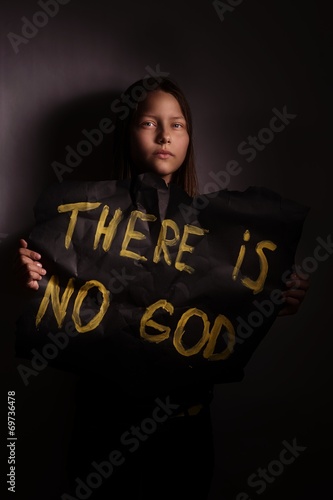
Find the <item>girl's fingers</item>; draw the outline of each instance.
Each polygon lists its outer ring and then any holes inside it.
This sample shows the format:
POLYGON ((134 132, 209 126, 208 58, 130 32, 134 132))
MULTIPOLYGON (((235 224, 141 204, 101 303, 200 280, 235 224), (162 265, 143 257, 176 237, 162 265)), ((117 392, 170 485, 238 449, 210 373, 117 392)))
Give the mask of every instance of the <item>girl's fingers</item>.
POLYGON ((282 316, 289 315, 297 313, 298 310, 300 306, 300 301, 291 297, 289 297, 285 299, 285 304, 278 314, 278 316, 282 316))
POLYGON ((27 248, 21 248, 23 247, 19 248, 18 253, 20 258, 25 258, 23 257, 29 258, 34 261, 37 261, 41 259, 41 255, 38 253, 27 248))
POLYGON ((290 280, 286 284, 288 289, 282 292, 284 299, 284 307, 280 311, 278 315, 283 316, 297 313, 306 295, 306 293, 309 288, 309 280, 302 278, 296 274, 292 274, 290 280))
POLYGON ((38 290, 39 286, 39 282, 46 273, 46 271, 40 262, 41 256, 39 253, 29 249, 27 241, 22 238, 19 241, 19 246, 18 250, 15 255, 13 264, 14 270, 20 283, 29 289, 38 290))
POLYGON ((306 294, 306 292, 305 290, 297 289, 293 289, 285 291, 281 294, 287 299, 288 298, 294 298, 300 300, 298 301, 302 301, 304 298, 306 294))
POLYGON ((27 240, 21 239, 20 238, 19 243, 20 247, 23 248, 27 248, 28 245, 26 241, 27 240))
POLYGON ((39 260, 41 259, 41 255, 39 253, 29 249, 27 241, 22 238, 22 239, 19 240, 19 247, 18 251, 19 255, 27 256, 33 260, 39 260))
POLYGON ((291 278, 286 284, 288 288, 294 288, 298 289, 307 290, 309 289, 309 280, 306 280, 301 278, 297 275, 292 273, 291 278))
POLYGON ((38 281, 34 280, 32 280, 28 282, 27 281, 26 285, 29 289, 36 290, 40 289, 39 288, 39 286, 38 281))
POLYGON ((34 273, 43 276, 46 274, 46 270, 43 268, 41 264, 32 262, 34 263, 29 263, 25 265, 25 271, 29 273, 34 273))
POLYGON ((289 296, 285 298, 285 300, 284 304, 289 305, 295 308, 296 307, 298 308, 300 306, 301 302, 299 299, 292 296, 289 296))
POLYGON ((26 274, 27 281, 34 280, 38 280, 38 281, 42 279, 42 275, 40 273, 29 270, 26 274))

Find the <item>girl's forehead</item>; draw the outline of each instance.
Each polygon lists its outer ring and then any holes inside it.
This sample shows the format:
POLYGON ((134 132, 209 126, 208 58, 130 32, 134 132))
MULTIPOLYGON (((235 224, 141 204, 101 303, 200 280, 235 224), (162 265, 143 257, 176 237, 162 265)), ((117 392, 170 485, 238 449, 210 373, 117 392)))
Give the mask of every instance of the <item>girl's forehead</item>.
POLYGON ((152 113, 160 113, 182 117, 183 115, 180 104, 176 98, 172 94, 165 92, 161 90, 156 90, 147 93, 147 97, 139 103, 137 108, 137 112, 141 114, 152 113))

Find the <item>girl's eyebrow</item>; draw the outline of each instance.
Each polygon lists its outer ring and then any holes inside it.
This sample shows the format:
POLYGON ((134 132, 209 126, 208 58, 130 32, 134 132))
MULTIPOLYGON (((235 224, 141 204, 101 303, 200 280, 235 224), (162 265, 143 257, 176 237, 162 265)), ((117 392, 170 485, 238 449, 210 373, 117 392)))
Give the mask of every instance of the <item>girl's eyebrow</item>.
MULTIPOLYGON (((138 116, 149 118, 152 118, 157 120, 158 118, 157 116, 149 114, 143 113, 138 116)), ((178 120, 180 119, 185 120, 185 117, 183 116, 176 116, 174 117, 169 117, 169 119, 174 120, 178 120)))

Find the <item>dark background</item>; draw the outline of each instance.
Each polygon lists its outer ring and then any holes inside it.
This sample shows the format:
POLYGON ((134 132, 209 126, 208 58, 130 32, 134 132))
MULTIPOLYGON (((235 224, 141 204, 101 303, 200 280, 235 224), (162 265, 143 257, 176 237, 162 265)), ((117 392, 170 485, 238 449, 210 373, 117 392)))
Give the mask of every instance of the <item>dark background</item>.
MULTIPOLYGON (((319 236, 326 241, 332 231, 331 170, 332 103, 330 95, 332 87, 328 74, 331 59, 330 16, 322 2, 301 2, 244 0, 221 20, 211 1, 198 2, 145 0, 129 2, 108 1, 82 2, 71 0, 25 44, 20 44, 16 55, 7 36, 10 31, 21 36, 24 15, 30 20, 41 7, 36 1, 1 1, 1 185, 0 260, 2 264, 1 289, 1 435, 6 437, 6 391, 16 390, 17 430, 17 498, 40 500, 60 498, 66 452, 73 414, 72 400, 75 378, 53 369, 44 370, 25 387, 17 371, 14 350, 15 321, 25 299, 15 286, 12 268, 13 256, 19 237, 26 235, 34 221, 32 208, 40 192, 48 183, 57 181, 51 163, 56 161, 64 163, 67 145, 74 147, 83 137, 82 130, 95 128, 103 117, 111 117, 110 104, 132 82, 146 75, 146 66, 159 67, 183 87, 193 111, 197 164, 201 190, 211 181, 210 172, 218 173, 229 160, 237 160, 243 171, 231 180, 228 188, 242 190, 251 185, 262 185, 310 207, 297 255, 298 263, 313 254, 319 236), (239 144, 268 125, 275 107, 282 112, 284 106, 297 117, 249 162, 237 150, 239 144)), ((311 287, 297 315, 279 318, 250 361, 243 382, 216 386, 212 407, 216 449, 216 469, 210 500, 233 500, 243 490, 252 499, 331 499, 332 413, 329 407, 332 397, 332 282, 333 256, 311 273, 311 287), (291 443, 294 439, 307 449, 260 494, 246 483, 249 476, 278 458, 285 440, 291 443)), ((111 136, 106 135, 102 143, 66 178, 107 179, 111 136)), ((6 464, 1 473, 1 483, 6 493, 6 464)), ((96 419, 99 411, 96 401, 96 419)))

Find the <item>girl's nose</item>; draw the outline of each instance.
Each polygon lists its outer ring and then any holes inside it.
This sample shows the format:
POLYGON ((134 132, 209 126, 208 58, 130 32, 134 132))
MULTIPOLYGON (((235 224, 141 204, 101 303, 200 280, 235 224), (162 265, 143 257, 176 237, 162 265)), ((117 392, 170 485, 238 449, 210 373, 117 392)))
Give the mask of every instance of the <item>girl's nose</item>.
POLYGON ((158 143, 163 144, 170 143, 171 141, 171 137, 167 127, 160 126, 159 132, 157 138, 158 143))
POLYGON ((170 143, 170 138, 168 137, 162 137, 164 138, 160 138, 158 142, 161 144, 165 144, 170 143))
POLYGON ((171 142, 170 137, 170 135, 164 132, 161 132, 159 139, 158 137, 158 141, 160 144, 164 144, 169 143, 171 142))

